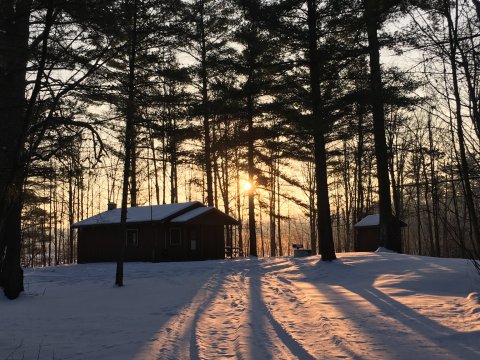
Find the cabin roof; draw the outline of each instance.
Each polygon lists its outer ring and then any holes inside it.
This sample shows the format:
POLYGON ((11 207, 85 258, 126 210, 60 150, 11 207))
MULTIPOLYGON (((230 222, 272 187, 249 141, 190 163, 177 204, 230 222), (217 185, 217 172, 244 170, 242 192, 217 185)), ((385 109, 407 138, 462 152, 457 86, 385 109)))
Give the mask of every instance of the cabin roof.
POLYGON ((225 213, 214 207, 200 207, 191 210, 176 217, 171 219, 171 223, 208 223, 208 217, 216 219, 214 221, 219 223, 221 222, 227 225, 237 225, 238 221, 225 213))
MULTIPOLYGON (((380 222, 380 218, 379 214, 370 214, 372 215, 368 215, 362 219, 353 226, 356 228, 371 227, 375 227, 379 226, 380 222)), ((400 223, 401 228, 402 227, 406 227, 407 225, 406 223, 399 219, 400 223)))
MULTIPOLYGON (((201 203, 197 201, 181 203, 148 206, 130 207, 127 212, 127 223, 156 222, 168 221, 169 220, 184 213, 197 208, 208 209, 201 203)), ((73 224, 72 227, 75 228, 99 225, 116 224, 120 224, 120 208, 106 211, 78 222, 73 224)))
POLYGON ((195 218, 196 217, 206 213, 212 210, 214 208, 212 207, 200 207, 189 211, 172 219, 171 222, 174 223, 182 223, 187 222, 195 218))

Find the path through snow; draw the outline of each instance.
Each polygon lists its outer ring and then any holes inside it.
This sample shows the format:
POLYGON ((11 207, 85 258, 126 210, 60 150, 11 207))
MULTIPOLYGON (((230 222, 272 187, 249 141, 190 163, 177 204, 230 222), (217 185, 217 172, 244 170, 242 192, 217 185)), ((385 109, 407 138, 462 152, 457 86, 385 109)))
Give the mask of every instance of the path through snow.
POLYGON ((0 333, 0 360, 25 358, 60 359, 351 359, 480 359, 480 306, 478 302, 479 277, 467 261, 456 259, 438 259, 383 253, 340 254, 340 259, 331 263, 323 263, 316 257, 302 258, 247 259, 188 263, 126 264, 126 288, 120 289, 110 286, 112 264, 96 264, 59 267, 26 272, 27 292, 20 300, 11 302, 0 297, 0 321, 2 328, 13 330, 0 333))
POLYGON ((416 354, 415 358, 451 359, 457 357, 463 359, 477 359, 480 355, 480 325, 478 316, 466 318, 461 305, 465 298, 455 295, 456 285, 448 282, 459 271, 438 264, 438 259, 431 263, 412 262, 423 269, 404 268, 404 257, 392 254, 366 254, 352 258, 344 258, 331 264, 318 264, 318 258, 302 259, 289 258, 233 262, 231 266, 218 271, 215 287, 209 281, 200 293, 204 294, 199 301, 195 300, 181 316, 174 318, 158 335, 156 350, 148 349, 137 357, 167 359, 185 358, 294 359, 325 359, 344 358, 365 359, 408 358, 416 354), (422 278, 422 273, 435 274, 435 282, 429 277, 422 278), (181 327, 181 337, 179 332, 171 332, 171 327, 181 327), (178 339, 188 339, 188 347, 178 339), (399 289, 401 283, 411 285, 399 289), (423 287, 424 293, 416 292, 423 287), (173 344, 179 347, 171 350, 173 344), (389 259, 392 266, 386 264, 389 259))

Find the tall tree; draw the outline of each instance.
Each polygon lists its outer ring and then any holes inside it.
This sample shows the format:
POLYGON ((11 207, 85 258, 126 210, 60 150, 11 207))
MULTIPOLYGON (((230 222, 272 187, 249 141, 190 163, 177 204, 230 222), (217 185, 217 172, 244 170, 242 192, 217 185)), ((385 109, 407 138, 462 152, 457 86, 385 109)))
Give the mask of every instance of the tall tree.
POLYGON ((80 84, 101 66, 106 54, 105 48, 110 48, 110 42, 100 33, 98 24, 104 22, 109 11, 106 1, 98 2, 88 1, 81 8, 70 2, 41 1, 1 1, 0 40, 2 47, 0 66, 1 99, 0 104, 1 128, 0 143, 5 151, 0 154, 0 167, 4 169, 0 176, 0 272, 2 273, 0 282, 9 298, 17 297, 22 288, 23 280, 20 264, 19 253, 21 244, 20 229, 20 218, 22 206, 21 196, 32 158, 43 160, 50 158, 59 149, 56 145, 44 151, 39 151, 41 145, 49 132, 57 131, 57 138, 62 138, 61 128, 78 126, 93 129, 88 123, 76 121, 63 115, 59 109, 64 98, 68 97, 80 84), (54 25, 56 30, 60 29, 72 35, 77 32, 75 47, 68 37, 63 39, 52 35, 54 25), (61 80, 56 77, 62 68, 72 74, 65 82, 65 71, 61 80), (29 69, 32 73, 34 81, 26 82, 28 61, 33 65, 29 69), (89 22, 85 14, 94 9, 95 14, 89 22), (61 43, 58 49, 62 49, 62 53, 51 54, 53 48, 61 43), (77 24, 82 21, 81 32, 77 24), (33 13, 36 17, 30 22, 33 13))
POLYGON ((246 132, 247 144, 247 159, 248 181, 250 185, 248 192, 248 212, 249 234, 249 256, 257 256, 256 220, 255 219, 255 187, 256 183, 255 174, 255 143, 254 120, 256 113, 256 103, 259 94, 258 73, 259 58, 261 50, 260 46, 259 25, 260 1, 238 1, 244 16, 245 24, 239 31, 238 38, 245 47, 243 52, 244 62, 244 73, 246 80, 243 88, 245 99, 245 116, 247 128, 246 132))
POLYGON ((389 174, 388 169, 388 150, 386 142, 385 127, 384 94, 382 80, 382 73, 380 61, 380 43, 378 35, 378 31, 386 12, 393 6, 392 1, 382 2, 374 0, 363 0, 364 19, 368 40, 370 75, 370 100, 373 118, 375 153, 377 164, 377 176, 379 196, 380 232, 379 239, 380 245, 398 252, 402 251, 401 245, 400 224, 394 217, 392 211, 389 174))
POLYGON ((276 79, 283 70, 281 54, 281 44, 278 38, 271 33, 267 19, 262 14, 271 12, 270 4, 257 0, 237 0, 238 11, 242 14, 243 20, 235 33, 235 40, 239 45, 240 52, 238 57, 235 61, 235 70, 238 75, 239 87, 235 97, 243 99, 243 106, 240 113, 244 130, 242 135, 247 151, 247 170, 250 187, 248 194, 249 233, 250 239, 250 255, 257 256, 257 248, 255 218, 255 197, 258 192, 257 187, 261 186, 259 180, 260 168, 255 162, 263 157, 259 156, 259 139, 277 136, 269 130, 273 122, 267 116, 273 112, 274 104, 265 98, 274 94, 276 79))
POLYGON ((322 110, 321 88, 320 83, 321 62, 318 53, 318 30, 317 28, 318 16, 317 0, 307 0, 308 43, 308 59, 310 75, 310 93, 312 113, 313 120, 315 124, 313 133, 314 147, 315 170, 317 195, 317 228, 320 247, 319 251, 322 256, 322 260, 332 261, 336 258, 333 239, 328 188, 327 157, 325 142, 325 135, 328 125, 325 111, 322 110))
MULTIPOLYGON (((472 226, 475 242, 480 246, 480 224, 474 198, 470 177, 470 166, 468 162, 465 140, 463 115, 462 114, 462 103, 459 76, 458 62, 457 58, 459 51, 462 55, 462 51, 459 39, 459 32, 458 28, 459 20, 459 2, 455 0, 453 11, 450 1, 444 0, 441 7, 441 12, 447 21, 448 41, 449 46, 448 51, 448 58, 452 74, 452 79, 453 93, 455 100, 455 113, 457 136, 460 155, 460 167, 466 200, 466 203, 472 226)), ((478 135, 480 139, 480 133, 477 128, 480 126, 480 118, 477 114, 478 99, 474 99, 472 115, 472 119, 478 135)), ((463 56, 464 62, 468 60, 463 56)))
POLYGON ((124 146, 125 155, 124 162, 121 207, 118 246, 119 244, 116 272, 116 277, 115 284, 118 286, 123 286, 123 261, 125 249, 125 242, 127 230, 126 224, 128 209, 127 209, 129 181, 131 177, 131 162, 135 148, 135 125, 134 121, 136 112, 135 96, 136 76, 137 34, 138 0, 126 0, 125 11, 130 22, 131 26, 128 35, 128 70, 129 70, 127 87, 128 92, 124 146))
POLYGON ((32 0, 21 0, 17 1, 1 1, 0 6, 0 42, 4 49, 0 58, 0 186, 0 284, 4 289, 5 295, 11 299, 16 298, 23 289, 23 273, 20 266, 22 191, 24 179, 24 165, 23 150, 28 126, 25 109, 26 74, 28 61, 29 21, 32 4, 32 0))
POLYGON ((184 2, 183 20, 187 26, 180 33, 180 37, 183 51, 195 61, 192 67, 194 75, 194 88, 198 93, 198 99, 194 106, 194 115, 201 116, 203 139, 203 159, 206 182, 206 198, 208 206, 214 206, 214 187, 213 166, 214 160, 212 132, 212 121, 214 115, 212 105, 213 100, 212 84, 221 75, 224 68, 222 64, 228 56, 230 47, 228 42, 232 23, 232 9, 230 1, 210 0, 196 0, 192 2, 184 2))

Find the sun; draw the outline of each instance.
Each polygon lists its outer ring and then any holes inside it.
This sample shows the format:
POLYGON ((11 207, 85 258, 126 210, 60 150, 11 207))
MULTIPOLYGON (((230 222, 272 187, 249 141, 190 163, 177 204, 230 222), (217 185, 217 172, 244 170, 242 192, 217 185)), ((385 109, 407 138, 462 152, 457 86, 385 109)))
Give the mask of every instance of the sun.
POLYGON ((248 192, 252 189, 253 186, 252 185, 249 181, 246 181, 243 186, 244 190, 248 192))

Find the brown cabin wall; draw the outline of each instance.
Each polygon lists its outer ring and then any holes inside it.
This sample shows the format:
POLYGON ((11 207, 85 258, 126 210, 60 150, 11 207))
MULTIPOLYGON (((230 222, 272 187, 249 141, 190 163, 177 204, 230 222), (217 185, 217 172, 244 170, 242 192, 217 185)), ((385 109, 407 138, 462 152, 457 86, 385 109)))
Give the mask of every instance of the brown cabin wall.
MULTIPOLYGON (((355 243, 354 250, 358 252, 373 252, 377 250, 379 246, 379 241, 380 235, 378 225, 373 227, 362 227, 355 229, 356 233, 355 243)), ((401 230, 402 241, 403 241, 404 233, 403 226, 401 230)))
MULTIPOLYGON (((188 260, 223 259, 225 249, 223 225, 204 225, 194 224, 190 225, 180 224, 160 224, 150 223, 129 224, 128 229, 138 229, 138 247, 126 247, 124 261, 155 261, 188 260), (173 227, 181 231, 181 240, 179 245, 173 245, 170 241, 170 231, 173 227), (195 234, 197 249, 191 250, 192 230, 195 234)), ((86 227, 78 229, 78 255, 77 259, 78 263, 95 262, 108 262, 117 261, 119 225, 102 225, 104 226, 86 227)))
POLYGON ((220 259, 225 257, 225 253, 224 231, 223 226, 216 226, 213 225, 209 226, 205 226, 202 228, 203 234, 202 233, 203 241, 202 254, 204 259, 220 259))
POLYGON ((372 228, 360 228, 356 229, 355 251, 362 252, 372 252, 377 250, 379 246, 379 229, 377 226, 372 228))
POLYGON ((108 227, 92 227, 88 228, 82 228, 78 230, 77 255, 77 263, 92 262, 107 262, 116 260, 118 246, 115 242, 115 239, 112 235, 112 229, 108 227))

